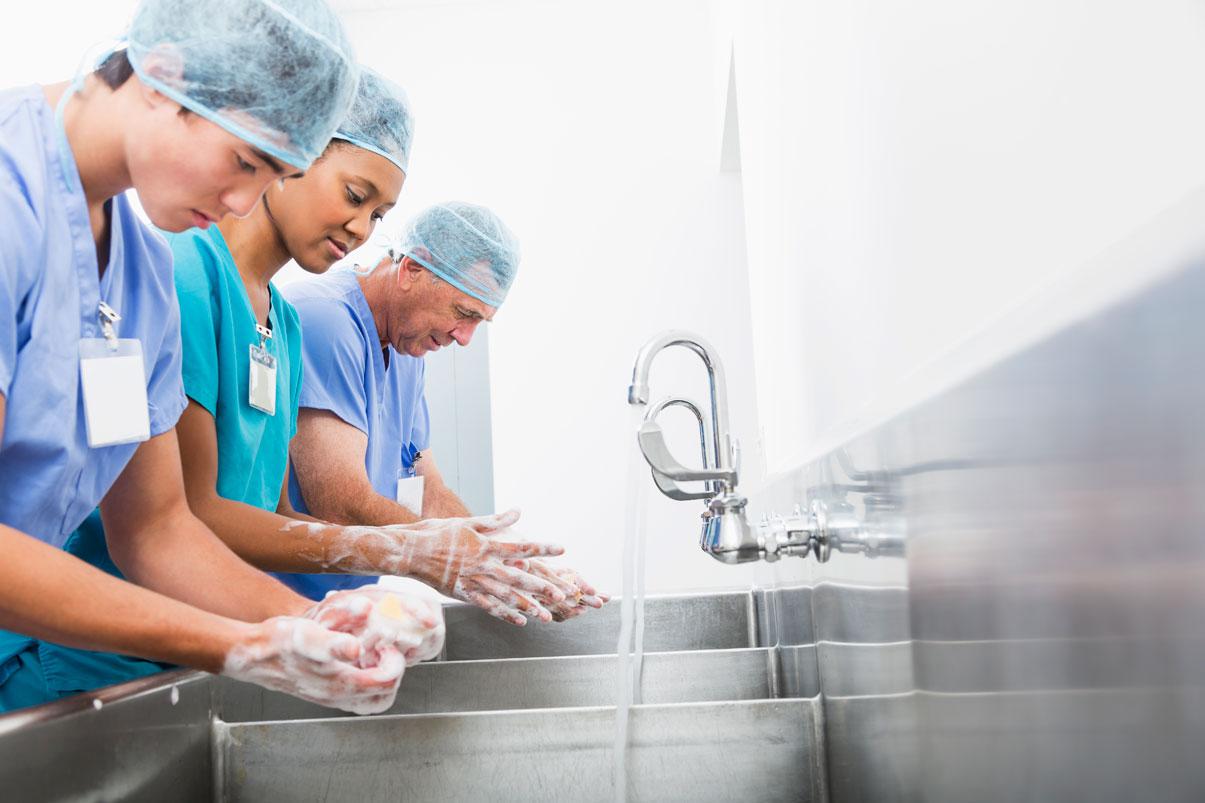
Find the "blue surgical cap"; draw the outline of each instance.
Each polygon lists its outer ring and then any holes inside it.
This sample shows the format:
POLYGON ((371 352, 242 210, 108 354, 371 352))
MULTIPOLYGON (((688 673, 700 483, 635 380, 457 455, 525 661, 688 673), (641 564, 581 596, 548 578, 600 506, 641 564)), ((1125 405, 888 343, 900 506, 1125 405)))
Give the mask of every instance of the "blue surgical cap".
POLYGON ((350 111, 336 132, 335 137, 383 156, 399 167, 403 173, 407 173, 414 127, 413 117, 406 92, 399 86, 368 68, 361 68, 360 81, 356 96, 350 111))
POLYGON ((520 257, 518 239, 494 213, 482 206, 454 201, 436 205, 425 210, 408 222, 394 254, 408 256, 465 293, 495 308, 500 306, 515 278, 520 257))
POLYGON ((128 58, 141 81, 273 157, 304 171, 322 152, 348 111, 356 92, 359 70, 340 22, 324 0, 142 0, 128 32, 128 58))

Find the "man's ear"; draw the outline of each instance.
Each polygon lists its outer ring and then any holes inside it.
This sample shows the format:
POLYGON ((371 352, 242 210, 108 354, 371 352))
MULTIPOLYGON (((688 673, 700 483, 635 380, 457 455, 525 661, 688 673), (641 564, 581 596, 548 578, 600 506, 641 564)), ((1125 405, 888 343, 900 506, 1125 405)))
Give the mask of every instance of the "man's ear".
POLYGON ((398 278, 399 284, 408 289, 411 286, 418 282, 426 271, 426 268, 409 256, 404 256, 398 267, 398 278))

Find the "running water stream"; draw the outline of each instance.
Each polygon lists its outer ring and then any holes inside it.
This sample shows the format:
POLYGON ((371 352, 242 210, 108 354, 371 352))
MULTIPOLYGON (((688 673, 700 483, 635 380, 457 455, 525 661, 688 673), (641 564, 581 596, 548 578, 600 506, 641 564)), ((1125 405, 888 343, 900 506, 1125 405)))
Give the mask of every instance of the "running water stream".
POLYGON ((647 493, 651 478, 636 441, 636 433, 642 422, 646 406, 631 406, 625 440, 628 453, 627 492, 625 496, 625 523, 622 559, 622 593, 620 609, 621 622, 617 650, 617 702, 613 773, 614 800, 618 803, 626 803, 627 795, 626 751, 628 738, 630 706, 641 702, 640 681, 643 654, 647 493))

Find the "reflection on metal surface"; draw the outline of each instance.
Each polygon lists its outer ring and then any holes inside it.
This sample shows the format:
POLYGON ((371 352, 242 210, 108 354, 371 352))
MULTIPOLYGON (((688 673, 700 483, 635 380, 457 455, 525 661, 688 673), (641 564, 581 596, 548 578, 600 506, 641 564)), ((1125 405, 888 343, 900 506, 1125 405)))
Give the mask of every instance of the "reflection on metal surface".
MULTIPOLYGON (((421 714, 613 705, 617 697, 614 657, 600 655, 426 663, 409 668, 390 714, 421 714)), ((647 656, 642 673, 642 700, 649 704, 770 699, 775 696, 773 687, 774 651, 769 648, 653 653, 647 656)), ((219 678, 216 685, 225 722, 343 717, 341 712, 247 684, 219 678)))
MULTIPOLYGON (((1205 739, 1205 431, 1200 422, 1205 403, 1205 271, 1193 268, 1034 346, 786 477, 750 503, 781 504, 805 492, 808 504, 840 505, 867 526, 904 535, 897 557, 872 562, 833 550, 830 562, 807 564, 811 609, 778 614, 811 618, 823 697, 830 794, 833 800, 1200 800, 1205 788, 1205 769, 1197 756, 1205 739)), ((786 562, 784 579, 802 574, 786 562)))
MULTIPOLYGON (((410 717, 383 717, 219 726, 216 737, 223 799, 230 802, 321 798, 320 790, 331 790, 340 800, 383 800, 387 799, 448 800, 609 801, 614 708, 574 708, 549 710, 410 717)), ((816 766, 815 701, 802 699, 633 707, 628 762, 629 797, 636 800, 727 801, 735 800, 790 801, 824 800, 816 766)))
POLYGON ((177 671, 112 687, 0 717, 0 799, 16 801, 75 800, 211 801, 210 702, 209 676, 196 672, 177 671), (99 711, 92 704, 96 698, 105 702, 99 711), (172 688, 178 689, 177 703, 172 702, 172 688))

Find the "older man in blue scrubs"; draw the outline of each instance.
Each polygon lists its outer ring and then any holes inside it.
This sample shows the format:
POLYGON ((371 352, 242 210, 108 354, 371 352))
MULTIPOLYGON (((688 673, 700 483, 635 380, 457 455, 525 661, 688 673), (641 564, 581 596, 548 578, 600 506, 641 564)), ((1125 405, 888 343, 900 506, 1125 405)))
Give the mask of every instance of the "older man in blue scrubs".
MULTIPOLYGON (((517 239, 494 213, 482 206, 450 201, 425 210, 408 223, 400 243, 369 272, 340 271, 287 287, 284 293, 297 310, 302 323, 304 372, 297 432, 291 446, 290 500, 295 509, 323 520, 345 524, 380 525, 413 522, 421 518, 465 517, 471 513, 442 480, 430 451, 428 412, 424 394, 424 354, 451 344, 468 345, 478 325, 493 318, 514 280, 520 258, 517 239), (399 496, 399 483, 422 477, 422 496, 407 506, 399 496)), ((549 609, 555 619, 567 619, 607 600, 573 571, 530 560, 523 564, 565 590, 567 600, 549 609)), ((289 585, 315 600, 332 589, 349 588, 378 578, 325 575, 280 575, 289 585)), ((522 624, 540 605, 523 595, 511 606, 465 594, 464 599, 513 624, 522 624)), ((438 589, 456 597, 455 589, 438 589)))

